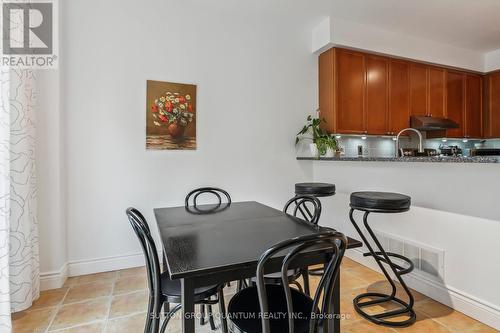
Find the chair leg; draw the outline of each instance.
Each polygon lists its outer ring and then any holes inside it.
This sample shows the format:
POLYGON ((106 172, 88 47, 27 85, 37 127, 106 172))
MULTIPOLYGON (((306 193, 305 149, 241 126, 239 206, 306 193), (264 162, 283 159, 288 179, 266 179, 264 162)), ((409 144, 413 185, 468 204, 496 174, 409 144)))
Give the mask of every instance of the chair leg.
POLYGON ((168 323, 173 316, 177 311, 181 309, 182 305, 181 304, 177 304, 169 313, 168 312, 162 324, 160 331, 160 333, 164 333, 168 323))
POLYGON ((163 311, 165 316, 169 313, 170 309, 170 304, 167 302, 165 302, 163 306, 163 311))
POLYGON ((244 280, 238 280, 237 283, 237 291, 241 291, 243 289, 248 287, 246 280, 242 279, 244 280))
POLYGON ((148 309, 147 316, 145 326, 144 333, 149 333, 151 329, 152 322, 153 316, 153 299, 150 295, 149 297, 148 305, 148 309))
POLYGON ((212 331, 214 331, 216 330, 216 326, 214 320, 213 312, 212 311, 212 307, 211 305, 207 305, 208 311, 208 315, 210 326, 212 331))
POLYGON ((301 293, 304 293, 302 286, 296 281, 293 281, 288 284, 292 284, 296 286, 301 293))
POLYGON ((223 290, 221 289, 218 294, 220 311, 221 325, 221 329, 223 333, 227 333, 228 331, 225 303, 223 290))
POLYGON ((152 308, 153 308, 149 315, 152 317, 151 320, 151 324, 148 333, 157 333, 159 332, 160 324, 160 317, 162 305, 163 305, 159 300, 153 299, 153 304, 152 308))
POLYGON ((310 296, 310 290, 309 277, 309 273, 307 268, 303 269, 301 274, 303 279, 304 285, 304 291, 307 296, 310 296))
POLYGON ((205 323, 205 304, 201 304, 200 307, 200 325, 204 325, 205 323))

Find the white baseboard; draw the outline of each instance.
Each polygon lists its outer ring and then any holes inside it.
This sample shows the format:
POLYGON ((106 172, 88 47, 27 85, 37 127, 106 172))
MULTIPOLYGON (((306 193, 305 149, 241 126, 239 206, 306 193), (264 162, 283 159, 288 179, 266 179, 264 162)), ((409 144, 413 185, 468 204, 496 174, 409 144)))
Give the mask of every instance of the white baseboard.
POLYGON ((93 259, 88 260, 72 261, 64 265, 60 270, 56 271, 45 272, 40 274, 40 291, 60 288, 63 286, 67 278, 70 277, 97 273, 136 267, 145 265, 143 253, 139 253, 137 254, 131 254, 127 255, 93 259))
POLYGON ((40 276, 40 290, 43 291, 45 290, 61 288, 64 284, 68 276, 68 265, 64 264, 60 270, 56 271, 41 273, 40 276))
MULTIPOLYGON (((500 309, 494 305, 463 292, 454 288, 424 277, 420 275, 410 273, 404 277, 409 287, 433 299, 498 330, 500 330, 500 309)), ((346 256, 355 261, 376 271, 381 272, 375 261, 370 257, 364 257, 362 251, 357 249, 346 252, 346 256)))
POLYGON ((101 258, 86 260, 74 261, 68 262, 68 277, 97 273, 143 266, 145 266, 144 255, 141 253, 101 258))

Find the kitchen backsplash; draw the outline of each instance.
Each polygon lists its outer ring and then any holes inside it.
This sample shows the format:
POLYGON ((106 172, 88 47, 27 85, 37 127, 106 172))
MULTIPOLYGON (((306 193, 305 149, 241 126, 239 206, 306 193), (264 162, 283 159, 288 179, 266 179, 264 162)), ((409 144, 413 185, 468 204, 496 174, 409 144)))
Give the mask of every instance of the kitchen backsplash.
MULTIPOLYGON (((391 157, 395 155, 395 142, 392 138, 382 137, 367 137, 364 141, 361 137, 353 136, 344 136, 339 139, 339 143, 347 157, 353 157, 358 156, 358 146, 363 146, 363 156, 370 157, 391 157)), ((464 142, 461 140, 456 140, 448 139, 445 143, 440 139, 429 139, 424 141, 424 147, 438 149, 442 145, 455 145, 461 147, 465 157, 470 155, 469 149, 474 148, 474 144, 479 144, 484 140, 471 140, 464 142)), ((402 148, 418 147, 418 139, 411 137, 413 138, 402 138, 400 142, 402 148)), ((500 140, 485 140, 483 148, 500 148, 500 140)))

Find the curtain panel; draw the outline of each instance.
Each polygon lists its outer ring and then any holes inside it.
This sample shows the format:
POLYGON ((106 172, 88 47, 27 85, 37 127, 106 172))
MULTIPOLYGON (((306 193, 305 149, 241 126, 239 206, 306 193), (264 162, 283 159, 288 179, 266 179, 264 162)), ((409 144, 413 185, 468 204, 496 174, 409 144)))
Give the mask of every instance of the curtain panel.
POLYGON ((36 184, 35 161, 35 103, 36 99, 35 78, 32 70, 23 69, 1 68, 0 135, 0 332, 7 332, 11 331, 11 312, 16 312, 29 308, 32 304, 33 300, 39 297, 39 265, 38 228, 36 216, 36 184))

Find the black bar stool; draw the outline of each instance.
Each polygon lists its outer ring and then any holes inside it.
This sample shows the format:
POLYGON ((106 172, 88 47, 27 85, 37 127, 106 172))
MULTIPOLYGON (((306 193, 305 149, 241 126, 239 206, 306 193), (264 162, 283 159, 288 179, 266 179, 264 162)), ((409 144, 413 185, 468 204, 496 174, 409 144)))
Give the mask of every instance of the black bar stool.
MULTIPOLYGON (((304 195, 310 195, 316 197, 327 197, 335 195, 336 191, 336 187, 334 184, 326 183, 312 182, 307 183, 299 183, 295 184, 295 196, 304 195)), ((323 276, 324 272, 323 268, 309 269, 309 274, 315 276, 323 276)), ((311 219, 313 217, 312 214, 307 207, 304 207, 305 213, 302 209, 303 207, 298 207, 304 217, 306 213, 311 219)))
POLYGON ((357 312, 366 319, 376 324, 393 327, 399 327, 408 326, 414 323, 416 319, 416 315, 413 309, 414 299, 402 276, 409 273, 413 270, 414 266, 411 260, 399 254, 388 252, 384 250, 374 233, 368 224, 368 215, 371 213, 401 213, 410 210, 411 198, 403 194, 382 192, 353 192, 350 197, 350 219, 352 223, 368 248, 369 252, 364 254, 364 256, 373 256, 375 260, 390 284, 392 288, 390 295, 379 293, 364 293, 357 296, 353 301, 354 306, 357 312), (399 305, 397 309, 385 312, 374 314, 369 314, 363 310, 363 308, 389 302, 399 305), (355 210, 363 211, 363 223, 370 236, 377 247, 379 251, 375 251, 371 244, 364 235, 354 219, 353 214, 355 210), (395 283, 391 278, 386 269, 384 263, 389 266, 408 296, 409 300, 408 303, 396 297, 397 288, 395 283), (394 317, 401 315, 405 315, 409 318, 401 321, 389 321, 388 318, 394 317), (393 263, 390 257, 394 257, 406 263, 406 267, 393 263))

